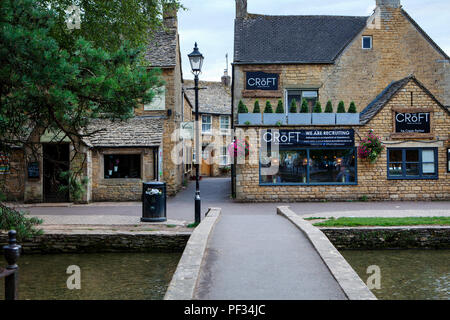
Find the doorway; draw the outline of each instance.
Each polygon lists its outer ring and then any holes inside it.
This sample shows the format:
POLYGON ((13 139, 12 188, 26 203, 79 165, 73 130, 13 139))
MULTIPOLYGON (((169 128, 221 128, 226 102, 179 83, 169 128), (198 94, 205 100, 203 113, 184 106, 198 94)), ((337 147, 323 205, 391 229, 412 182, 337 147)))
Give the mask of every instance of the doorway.
POLYGON ((69 144, 43 144, 43 188, 44 202, 67 202, 70 200, 68 188, 61 189, 61 187, 68 186, 68 179, 61 176, 61 173, 69 170, 70 156, 69 144))

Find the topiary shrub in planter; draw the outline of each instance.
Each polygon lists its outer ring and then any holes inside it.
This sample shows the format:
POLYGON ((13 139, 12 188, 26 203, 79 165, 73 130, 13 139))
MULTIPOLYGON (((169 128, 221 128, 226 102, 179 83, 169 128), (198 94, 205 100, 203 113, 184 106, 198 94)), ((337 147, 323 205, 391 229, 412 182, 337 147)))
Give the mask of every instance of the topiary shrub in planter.
POLYGON ((307 101, 305 100, 304 99, 302 105, 301 109, 302 113, 297 113, 297 105, 295 99, 293 99, 291 103, 291 106, 288 115, 288 124, 297 125, 310 125, 311 123, 311 115, 308 111, 307 101))
POLYGON ((260 108, 259 102, 257 99, 254 104, 254 106, 253 113, 257 113, 259 114, 261 113, 260 108))
POLYGON ((319 101, 317 101, 314 107, 312 115, 312 124, 315 125, 334 125, 336 120, 336 117, 334 113, 322 113, 322 110, 321 105, 319 101))
POLYGON ((331 100, 328 100, 327 105, 326 103, 325 113, 333 113, 333 108, 331 100))
POLYGON ((284 112, 284 109, 283 104, 281 100, 279 100, 275 115, 273 112, 272 105, 271 107, 270 101, 267 101, 265 110, 264 111, 264 116, 263 121, 265 125, 277 125, 277 123, 286 124, 286 116, 284 112))
POLYGON ((340 101, 338 109, 338 113, 336 115, 336 124, 343 125, 350 125, 359 124, 360 122, 360 115, 361 114, 357 113, 356 107, 354 102, 352 101, 349 108, 349 113, 345 113, 345 111, 344 102, 340 101))
POLYGON ((246 105, 240 99, 238 106, 238 120, 239 124, 249 125, 253 124, 254 125, 260 125, 262 122, 262 117, 260 113, 248 113, 248 109, 246 105))

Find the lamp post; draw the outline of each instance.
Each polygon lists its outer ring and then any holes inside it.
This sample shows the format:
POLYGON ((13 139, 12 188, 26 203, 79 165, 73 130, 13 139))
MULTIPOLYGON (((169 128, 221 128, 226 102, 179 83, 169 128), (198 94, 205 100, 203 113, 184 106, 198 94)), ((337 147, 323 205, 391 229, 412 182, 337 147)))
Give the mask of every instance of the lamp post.
POLYGON ((204 58, 202 54, 198 51, 197 43, 195 43, 194 51, 188 55, 192 71, 194 75, 195 105, 195 158, 196 180, 195 205, 195 223, 200 223, 201 219, 201 203, 199 181, 199 163, 200 159, 199 144, 199 103, 198 99, 199 85, 199 77, 198 77, 201 72, 202 67, 204 58))

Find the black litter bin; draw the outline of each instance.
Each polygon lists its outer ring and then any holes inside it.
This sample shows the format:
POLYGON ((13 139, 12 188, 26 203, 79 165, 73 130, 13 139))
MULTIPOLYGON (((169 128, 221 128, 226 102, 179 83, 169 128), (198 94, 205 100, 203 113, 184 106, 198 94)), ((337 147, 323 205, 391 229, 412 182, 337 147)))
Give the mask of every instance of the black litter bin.
POLYGON ((142 203, 142 215, 141 222, 162 222, 167 221, 166 214, 166 183, 162 182, 149 182, 147 183, 143 183, 142 203))

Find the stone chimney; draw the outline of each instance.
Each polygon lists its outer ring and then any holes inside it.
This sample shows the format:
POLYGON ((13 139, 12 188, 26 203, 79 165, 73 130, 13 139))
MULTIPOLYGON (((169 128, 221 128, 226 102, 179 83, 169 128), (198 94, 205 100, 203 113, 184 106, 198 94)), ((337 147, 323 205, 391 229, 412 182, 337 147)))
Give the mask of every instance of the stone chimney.
POLYGON ((221 78, 222 85, 226 87, 229 87, 231 83, 231 78, 228 74, 228 70, 226 68, 224 71, 224 74, 221 78))
POLYGON ((247 15, 248 14, 247 9, 247 0, 236 0, 236 18, 245 18, 247 15))
POLYGON ((401 6, 401 1, 399 0, 376 0, 376 3, 377 7, 384 8, 400 8, 401 6))
POLYGON ((173 3, 165 3, 163 9, 163 22, 165 27, 170 28, 177 28, 177 6, 173 3))

